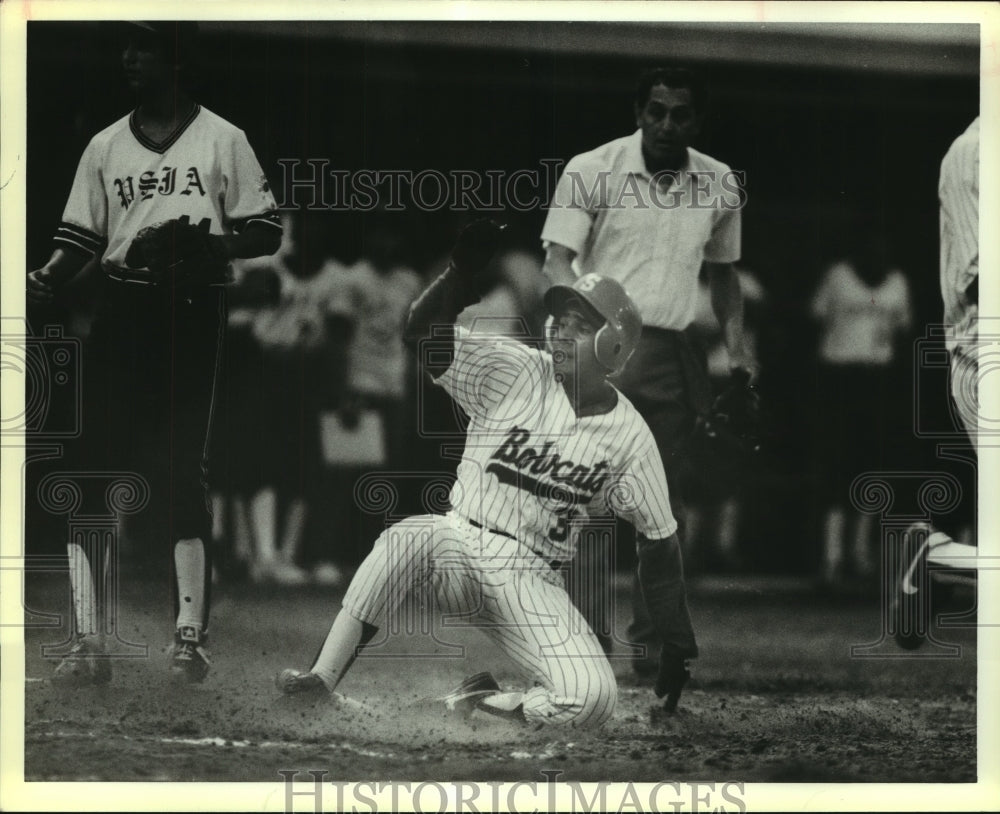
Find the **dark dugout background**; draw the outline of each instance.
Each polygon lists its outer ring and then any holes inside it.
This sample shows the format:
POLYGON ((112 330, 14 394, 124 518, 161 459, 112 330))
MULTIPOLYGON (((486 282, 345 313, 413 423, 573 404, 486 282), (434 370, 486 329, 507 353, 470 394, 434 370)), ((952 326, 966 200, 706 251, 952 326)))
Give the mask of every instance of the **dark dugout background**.
MULTIPOLYGON (((808 460, 816 340, 806 310, 824 266, 847 251, 854 236, 871 226, 887 237, 915 295, 917 338, 939 317, 937 184, 939 164, 948 146, 979 112, 977 25, 843 25, 496 23, 207 23, 202 31, 195 86, 197 100, 245 130, 280 200, 284 178, 279 160, 329 159, 329 168, 344 170, 538 170, 543 179, 541 160, 561 160, 633 131, 632 91, 638 71, 649 65, 679 61, 700 69, 709 79, 712 105, 697 147, 747 174, 742 264, 757 274, 770 298, 762 335, 763 387, 774 433, 769 459, 752 486, 746 546, 753 569, 807 570, 817 549, 808 460)), ((27 269, 46 260, 80 154, 91 136, 129 111, 132 101, 121 74, 119 49, 110 29, 102 24, 33 22, 28 25, 28 128, 27 269)), ((423 272, 448 249, 463 216, 409 210, 404 217, 414 267, 423 272)), ((949 469, 971 490, 975 473, 938 460, 933 439, 918 439, 906 421, 882 444, 886 469, 949 469)), ((906 358, 898 394, 903 415, 916 394, 928 426, 948 426, 945 369, 912 374, 912 358, 906 358)), ((347 263, 362 252, 368 213, 330 212, 327 250, 347 263)), ((508 213, 523 243, 536 250, 545 213, 540 207, 525 213, 508 213)), ((64 312, 32 315, 33 323, 72 319, 64 312)), ((29 535, 29 548, 46 545, 40 536, 29 535)))

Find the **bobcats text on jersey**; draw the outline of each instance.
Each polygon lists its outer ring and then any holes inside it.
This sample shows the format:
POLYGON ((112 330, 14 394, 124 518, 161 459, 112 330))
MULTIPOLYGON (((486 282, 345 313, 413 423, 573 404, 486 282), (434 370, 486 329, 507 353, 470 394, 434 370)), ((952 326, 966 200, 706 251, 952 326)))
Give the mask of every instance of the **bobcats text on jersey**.
POLYGON ((604 485, 607 479, 608 461, 604 460, 591 467, 580 465, 571 460, 561 458, 557 449, 553 452, 554 442, 546 441, 541 450, 524 446, 531 441, 531 431, 514 426, 508 433, 505 441, 490 458, 494 460, 513 465, 514 471, 495 463, 488 464, 486 471, 495 473, 502 482, 509 482, 543 497, 546 492, 564 494, 565 501, 575 503, 588 503, 604 485), (548 487, 533 477, 525 477, 526 471, 538 476, 548 475, 550 480, 561 485, 548 487), (566 486, 574 487, 585 494, 581 495, 566 490, 566 486))

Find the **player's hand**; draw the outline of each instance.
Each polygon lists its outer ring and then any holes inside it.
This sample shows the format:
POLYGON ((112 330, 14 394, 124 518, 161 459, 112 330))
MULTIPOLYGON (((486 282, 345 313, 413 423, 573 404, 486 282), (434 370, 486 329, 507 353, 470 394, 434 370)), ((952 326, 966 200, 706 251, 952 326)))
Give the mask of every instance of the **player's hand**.
POLYGON ((451 264, 463 278, 470 281, 476 278, 489 263, 499 245, 502 233, 504 228, 491 219, 485 218, 473 221, 463 229, 452 252, 451 264))
POLYGON ((40 305, 50 303, 54 297, 53 272, 47 266, 30 272, 27 277, 26 296, 29 303, 40 305))

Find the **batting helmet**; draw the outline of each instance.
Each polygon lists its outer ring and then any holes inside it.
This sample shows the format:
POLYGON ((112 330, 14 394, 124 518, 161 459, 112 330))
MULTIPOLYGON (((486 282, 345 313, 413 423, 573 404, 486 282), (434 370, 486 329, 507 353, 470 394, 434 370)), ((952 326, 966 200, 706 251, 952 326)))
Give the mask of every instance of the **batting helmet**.
POLYGON ((572 285, 554 285, 545 292, 544 303, 549 313, 555 315, 571 300, 582 302, 604 321, 604 325, 596 332, 594 340, 595 355, 599 363, 610 373, 616 373, 624 367, 638 344, 642 326, 638 308, 620 283, 613 279, 591 273, 582 276, 572 285))

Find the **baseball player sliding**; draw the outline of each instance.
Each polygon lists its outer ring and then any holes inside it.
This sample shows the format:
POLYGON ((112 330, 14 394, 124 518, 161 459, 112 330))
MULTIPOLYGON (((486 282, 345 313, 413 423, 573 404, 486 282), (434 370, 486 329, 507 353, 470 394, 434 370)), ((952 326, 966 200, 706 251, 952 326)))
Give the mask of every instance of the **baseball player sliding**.
MULTIPOLYGON (((278 688, 286 694, 333 692, 357 657, 415 589, 430 589, 444 614, 466 619, 483 631, 518 666, 526 688, 504 693, 489 673, 477 673, 441 700, 449 709, 470 714, 473 709, 535 723, 594 727, 610 719, 618 696, 613 672, 597 639, 566 593, 559 567, 575 555, 575 526, 589 514, 612 512, 634 525, 639 533, 639 574, 676 574, 670 584, 641 584, 653 617, 664 628, 679 615, 691 629, 681 575, 681 556, 662 463, 652 434, 633 406, 606 378, 623 367, 637 344, 642 325, 635 305, 618 282, 590 273, 571 285, 555 285, 546 292, 545 304, 554 318, 546 352, 512 341, 470 333, 454 324, 461 310, 478 301, 477 280, 499 241, 500 229, 490 221, 478 221, 464 230, 448 267, 411 306, 405 336, 411 349, 445 325, 450 353, 421 353, 424 368, 470 415, 466 444, 446 515, 417 515, 387 528, 358 570, 316 660, 308 672, 286 669, 275 678, 278 688)), ((671 660, 659 677, 655 692, 674 710, 688 674, 671 660)))

